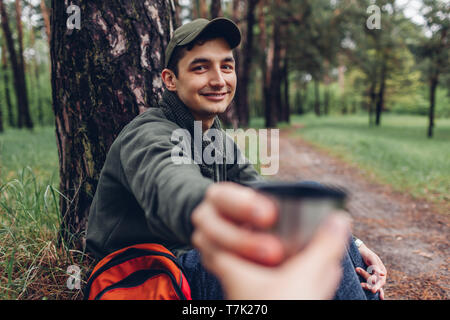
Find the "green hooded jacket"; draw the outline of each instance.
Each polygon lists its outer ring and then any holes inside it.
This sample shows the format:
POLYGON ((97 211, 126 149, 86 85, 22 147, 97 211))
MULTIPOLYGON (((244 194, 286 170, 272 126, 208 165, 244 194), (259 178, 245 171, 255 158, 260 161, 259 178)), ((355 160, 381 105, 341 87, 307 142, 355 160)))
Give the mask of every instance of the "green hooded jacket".
MULTIPOLYGON (((226 163, 225 150, 222 163, 214 163, 209 165, 204 163, 178 164, 173 161, 173 150, 178 144, 173 138, 174 130, 183 129, 194 135, 194 118, 187 108, 176 95, 166 89, 158 107, 150 108, 127 124, 111 146, 104 164, 90 210, 87 229, 86 249, 98 259, 127 246, 139 243, 158 243, 164 245, 177 256, 192 248, 190 240, 193 229, 190 216, 194 209, 202 200, 208 187, 215 182, 230 181, 246 185, 261 179, 258 173, 248 161, 242 165, 237 159, 245 159, 232 139, 226 135, 226 145, 235 147, 234 163, 226 163)), ((221 131, 219 122, 217 116, 212 127, 221 131)), ((204 138, 202 152, 208 145, 208 139, 204 138)), ((192 147, 191 158, 199 151, 192 147)))

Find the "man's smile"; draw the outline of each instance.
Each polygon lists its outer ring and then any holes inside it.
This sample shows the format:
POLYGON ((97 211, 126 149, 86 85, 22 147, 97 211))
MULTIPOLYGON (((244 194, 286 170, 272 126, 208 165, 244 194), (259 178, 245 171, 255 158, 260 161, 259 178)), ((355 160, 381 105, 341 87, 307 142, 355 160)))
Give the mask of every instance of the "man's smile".
POLYGON ((224 99, 225 97, 229 92, 213 92, 209 93, 201 93, 199 94, 205 97, 209 100, 216 101, 220 101, 224 99))

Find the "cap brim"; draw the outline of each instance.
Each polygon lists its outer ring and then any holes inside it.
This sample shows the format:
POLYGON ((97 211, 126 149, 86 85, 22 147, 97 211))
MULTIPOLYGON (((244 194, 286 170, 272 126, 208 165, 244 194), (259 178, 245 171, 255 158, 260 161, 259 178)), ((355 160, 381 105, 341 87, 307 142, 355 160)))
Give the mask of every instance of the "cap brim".
POLYGON ((193 33, 178 43, 178 46, 189 44, 202 34, 214 30, 214 32, 218 34, 223 36, 227 41, 231 49, 233 49, 239 45, 241 41, 241 33, 239 29, 236 24, 232 21, 226 18, 216 18, 207 23, 204 27, 193 33))

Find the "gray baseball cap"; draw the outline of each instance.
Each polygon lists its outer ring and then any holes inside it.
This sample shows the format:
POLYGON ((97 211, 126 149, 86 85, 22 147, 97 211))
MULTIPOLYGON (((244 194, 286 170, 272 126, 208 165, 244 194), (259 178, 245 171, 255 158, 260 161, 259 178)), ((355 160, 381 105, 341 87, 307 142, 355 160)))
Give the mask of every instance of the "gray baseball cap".
POLYGON ((167 68, 174 49, 178 46, 183 46, 189 44, 202 34, 209 32, 214 32, 224 37, 229 44, 231 49, 233 49, 239 45, 241 40, 241 32, 235 23, 229 19, 220 17, 212 20, 203 19, 203 18, 196 19, 183 25, 175 30, 173 35, 166 49, 165 56, 165 67, 167 68))

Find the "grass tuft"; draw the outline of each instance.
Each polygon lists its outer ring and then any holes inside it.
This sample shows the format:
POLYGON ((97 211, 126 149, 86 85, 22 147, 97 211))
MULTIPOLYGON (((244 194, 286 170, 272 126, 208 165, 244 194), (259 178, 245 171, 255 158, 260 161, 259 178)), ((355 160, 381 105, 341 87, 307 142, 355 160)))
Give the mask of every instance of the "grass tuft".
POLYGON ((56 186, 58 182, 58 175, 57 156, 55 140, 50 138, 54 133, 53 128, 36 128, 39 133, 36 137, 29 132, 18 130, 11 130, 0 136, 0 249, 0 299, 82 299, 82 290, 70 290, 66 284, 70 276, 66 271, 70 265, 77 265, 81 270, 82 282, 92 266, 93 261, 83 252, 71 250, 69 245, 64 243, 58 246, 58 240, 61 222, 59 211, 59 199, 61 195, 56 186), (19 156, 9 152, 20 152, 23 147, 25 151, 19 156))

